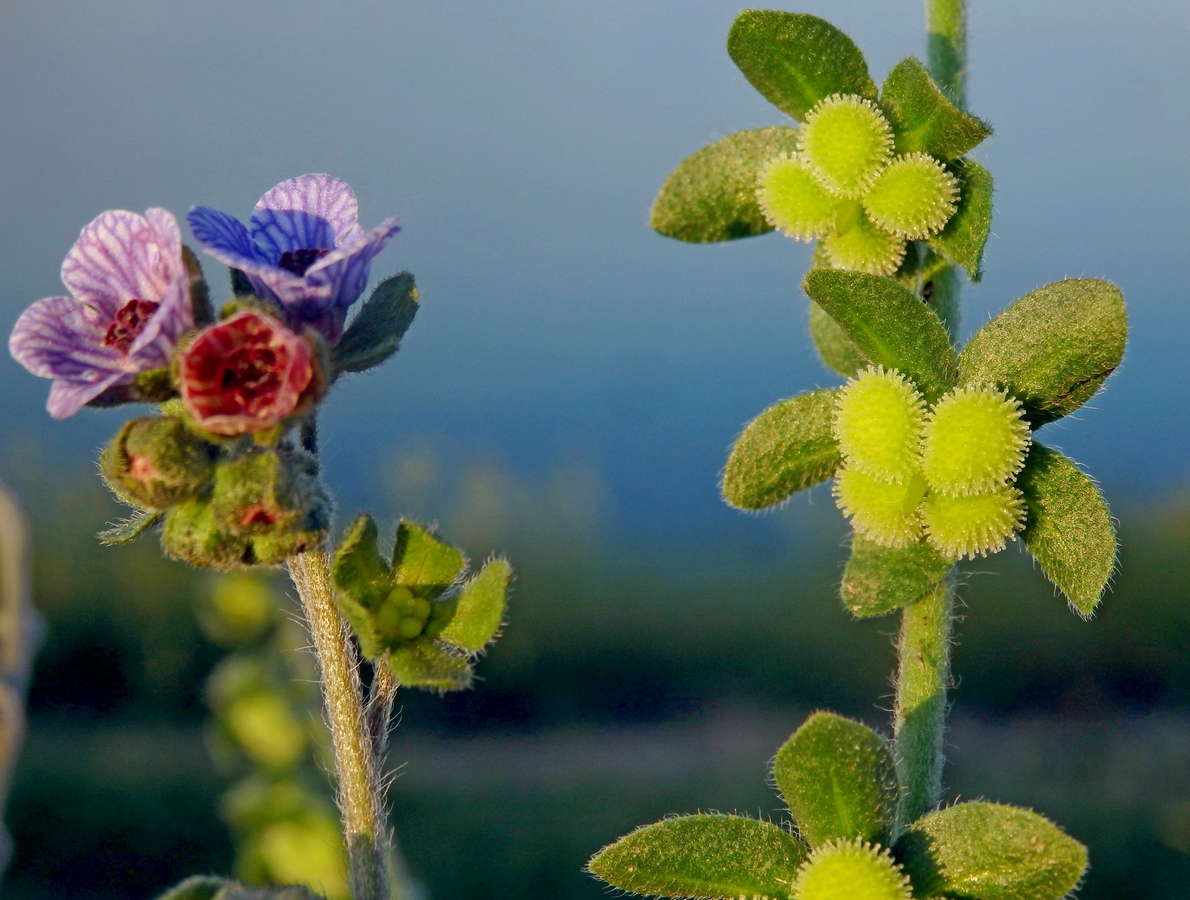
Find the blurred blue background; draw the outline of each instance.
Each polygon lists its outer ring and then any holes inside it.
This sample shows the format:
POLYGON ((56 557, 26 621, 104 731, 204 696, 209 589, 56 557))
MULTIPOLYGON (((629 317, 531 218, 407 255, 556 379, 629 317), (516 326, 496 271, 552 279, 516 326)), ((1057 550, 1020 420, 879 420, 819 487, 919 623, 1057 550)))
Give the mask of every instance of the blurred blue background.
MULTIPOLYGON (((103 209, 211 205, 244 218, 269 186, 305 171, 329 171, 355 186, 365 228, 394 213, 403 229, 373 267, 376 277, 407 268, 417 276, 424 304, 397 360, 374 374, 344 382, 328 403, 323 428, 328 477, 342 509, 435 519, 476 553, 507 549, 523 574, 508 636, 483 667, 489 682, 467 700, 410 700, 404 727, 538 729, 634 720, 690 722, 713 707, 729 717, 766 703, 755 759, 741 765, 753 792, 736 801, 671 788, 657 807, 624 800, 623 820, 584 831, 547 877, 529 861, 484 896, 513 896, 517 885, 595 896, 578 871, 588 853, 632 825, 703 804, 761 803, 763 762, 806 709, 828 704, 879 723, 892 621, 851 626, 830 595, 846 530, 822 488, 765 517, 742 516, 719 501, 716 476, 741 425, 777 399, 836 380, 813 354, 799 282, 810 250, 774 235, 713 247, 684 246, 649 231, 648 208, 663 179, 684 156, 730 132, 784 121, 734 69, 724 45, 738 2, 467 3, 463 2, 23 2, 0 4, 0 321, 8 327, 32 299, 62 292, 57 269, 81 227, 103 209), (625 647, 658 654, 656 669, 623 658, 625 647), (706 668, 695 689, 672 673, 706 668)), ((974 0, 970 15, 969 107, 997 130, 973 155, 995 173, 995 215, 983 282, 965 291, 967 334, 1024 292, 1066 276, 1108 277, 1123 289, 1132 319, 1126 363, 1088 407, 1043 435, 1097 476, 1123 525, 1123 573, 1101 619, 1077 623, 1015 550, 977 568, 1002 574, 976 580, 959 658, 959 714, 1051 714, 1066 722, 1111 715, 1176 715, 1186 704, 1185 580, 1190 382, 1184 371, 1190 310, 1180 276, 1186 254, 1190 144, 1190 8, 1181 2, 974 0), (1129 570, 1129 534, 1145 562, 1129 570)), ((124 575, 127 595, 168 583, 178 616, 201 584, 124 551, 92 551, 88 535, 115 514, 91 483, 95 454, 123 414, 88 412, 58 424, 43 413, 47 386, 5 358, 0 474, 22 491, 39 527, 43 599, 63 635, 87 616, 109 628, 47 647, 41 710, 59 728, 97 707, 133 720, 174 712, 184 732, 203 715, 196 687, 160 688, 180 676, 146 649, 160 639, 113 598, 95 613, 96 569, 62 572, 66 546, 76 563, 112 571, 138 559, 164 582, 124 575), (116 699, 68 699, 73 654, 101 645, 116 656, 116 699)), ((797 8, 827 18, 855 37, 878 82, 903 55, 924 53, 923 9, 908 0, 807 1, 797 8)), ((1102 812, 1103 846, 1159 847, 1145 869, 1190 874, 1166 812, 1124 789, 1141 831, 1110 832, 1120 810, 1102 812)), ((37 860, 29 837, 14 876, 27 897, 53 896, 49 845, 37 860)), ((963 740, 989 746, 1052 730, 1033 721, 993 739, 970 725, 963 740)), ((963 790, 1038 805, 1023 787, 1013 796, 970 775, 963 790)), ((178 654, 196 685, 215 651, 178 654)), ((410 815, 429 817, 447 801, 413 791, 410 815)), ((227 296, 225 268, 206 263, 216 296, 227 296)), ((415 870, 433 886, 435 861, 411 853, 415 870)), ((479 897, 465 879, 438 893, 479 897)), ((573 798, 558 801, 557 816, 577 815, 573 798)), ((1052 755, 1025 740, 1019 754, 1052 755)))

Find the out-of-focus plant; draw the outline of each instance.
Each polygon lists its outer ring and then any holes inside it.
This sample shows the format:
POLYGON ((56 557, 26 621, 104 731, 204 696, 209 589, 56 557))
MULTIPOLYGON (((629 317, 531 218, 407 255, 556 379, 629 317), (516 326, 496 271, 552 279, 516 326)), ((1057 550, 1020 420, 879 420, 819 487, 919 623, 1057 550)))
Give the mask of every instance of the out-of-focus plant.
MULTIPOLYGON (((107 544, 125 543, 158 526, 166 555, 216 572, 286 565, 297 589, 315 654, 331 741, 352 898, 382 900, 407 893, 394 857, 384 795, 383 757, 398 685, 443 691, 468 687, 474 658, 499 631, 511 569, 495 559, 469 580, 463 553, 411 522, 401 522, 391 565, 379 559, 376 525, 366 516, 357 521, 337 555, 330 546, 332 501, 320 477, 317 413, 329 391, 343 376, 372 370, 395 354, 419 307, 418 290, 408 272, 385 279, 350 317, 367 284, 372 261, 398 230, 392 218, 367 231, 358 226, 358 202, 346 182, 315 173, 282 182, 260 198, 247 225, 207 206, 191 208, 187 221, 204 251, 231 268, 232 299, 216 312, 195 254, 183 245, 177 220, 165 209, 105 212, 85 227, 62 265, 62 279, 70 295, 40 299, 19 317, 9 342, 13 356, 35 374, 53 380, 47 407, 55 419, 73 415, 85 406, 152 403, 156 411, 127 421, 102 454, 101 473, 111 490, 134 510, 130 518, 100 535, 107 544), (366 699, 360 675, 360 652, 374 672, 366 699)), ((303 699, 272 660, 236 658, 214 678, 211 694, 224 737, 252 759, 279 774, 302 763, 307 750, 308 732, 290 705, 303 699)), ((280 822, 269 818, 288 802, 300 808, 308 796, 285 785, 253 784, 236 793, 228 807, 232 818, 254 834, 254 852, 240 862, 254 878, 306 879, 338 852, 311 804, 280 822)), ((181 896, 203 896, 215 881, 189 883, 181 896)), ((236 617, 225 613, 218 628, 234 629, 236 617)), ((343 889, 328 879, 321 888, 339 897, 343 889)))
POLYGON ((667 180, 653 208, 653 227, 664 235, 695 243, 730 240, 773 231, 820 244, 802 286, 810 299, 810 332, 824 362, 849 381, 779 402, 747 426, 730 453, 722 484, 726 501, 742 509, 759 511, 833 477, 836 501, 856 531, 840 589, 844 606, 858 618, 902 611, 892 742, 858 723, 822 712, 810 718, 777 753, 772 773, 792 816, 785 826, 733 816, 689 816, 647 825, 593 857, 589 870, 618 889, 669 897, 906 900, 922 897, 1058 900, 1080 882, 1087 851, 1045 819, 1027 810, 981 802, 940 808, 957 561, 1000 551, 1017 536, 1079 616, 1092 615, 1116 564, 1116 534, 1105 502, 1092 480, 1065 456, 1035 440, 1035 430, 1080 408, 1120 364, 1128 325, 1120 291, 1103 280, 1066 280, 1021 298, 957 349, 960 269, 978 281, 991 219, 991 175, 965 155, 992 132, 964 110, 966 24, 964 0, 926 0, 931 66, 908 57, 893 68, 878 92, 859 48, 832 24, 811 15, 749 10, 739 14, 728 37, 728 51, 747 79, 780 110, 801 123, 733 134, 686 159, 667 180))

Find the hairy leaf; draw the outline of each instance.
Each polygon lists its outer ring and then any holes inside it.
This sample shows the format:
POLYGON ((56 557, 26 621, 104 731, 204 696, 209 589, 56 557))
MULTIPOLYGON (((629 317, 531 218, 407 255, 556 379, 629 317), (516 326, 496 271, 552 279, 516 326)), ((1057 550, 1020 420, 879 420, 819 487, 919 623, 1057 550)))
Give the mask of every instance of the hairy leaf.
POLYGON ((409 687, 416 687, 443 692, 465 689, 470 686, 473 674, 472 668, 467 659, 447 651, 428 638, 422 637, 389 652, 389 663, 394 674, 400 684, 409 687))
POLYGON ((395 575, 395 583, 408 588, 416 595, 430 599, 436 598, 451 586, 466 567, 466 559, 461 550, 443 541, 409 520, 402 519, 398 527, 393 556, 393 568, 395 575))
POLYGON ((923 540, 906 548, 888 548, 858 534, 853 539, 851 556, 844 572, 840 592, 843 603, 852 614, 860 618, 879 616, 908 605, 926 595, 949 571, 952 564, 923 540))
POLYGON ((680 163, 667 179, 654 203, 651 215, 651 227, 663 235, 691 243, 721 242, 768 233, 773 230, 758 205, 756 191, 760 170, 771 159, 797 149, 797 130, 791 127, 775 126, 732 134, 698 151, 680 163))
POLYGON ((773 775, 803 838, 815 849, 828 841, 860 839, 887 847, 891 839, 898 794, 894 761, 883 738, 862 724, 831 713, 820 712, 811 716, 779 750, 774 761, 773 775))
POLYGON ((915 897, 945 896, 975 900, 1059 900, 1077 884, 1087 866, 1087 850, 1040 815, 1021 808, 982 802, 963 803, 928 814, 913 824, 897 843, 896 852, 912 881, 915 897))
POLYGON ((992 133, 988 125, 959 108, 934 81, 925 65, 913 57, 907 57, 895 66, 885 80, 881 95, 881 105, 894 131, 896 154, 923 152, 944 161, 954 160, 975 147, 992 133))
POLYGON ((337 372, 360 372, 377 366, 397 352, 402 337, 410 326, 419 307, 419 295, 412 275, 406 271, 380 282, 363 305, 332 351, 332 359, 337 372))
POLYGON ((1016 483, 1025 496, 1028 514, 1023 541, 1046 575, 1064 594, 1076 612, 1085 618, 1092 613, 1102 596, 1115 565, 1117 546, 1115 531, 1107 505, 1095 484, 1061 453, 1034 442, 1016 483))
POLYGON ((766 99, 799 122, 822 99, 836 93, 857 95, 876 100, 876 90, 862 53, 849 37, 827 21, 811 15, 776 11, 746 10, 735 19, 728 38, 728 53, 748 80, 766 99))
POLYGON ((854 375, 869 364, 856 347, 848 338, 836 321, 817 304, 810 301, 809 329, 816 348, 825 364, 839 374, 848 377, 854 375))
POLYGON ((960 196, 957 210, 942 231, 927 240, 928 245, 951 263, 963 267, 972 281, 978 282, 982 276, 982 257, 991 228, 993 181, 990 172, 972 160, 964 159, 951 163, 949 169, 959 182, 960 196))
POLYGON ((911 379, 928 401, 934 401, 953 386, 956 378, 955 358, 946 330, 937 316, 912 292, 893 279, 864 273, 820 268, 811 270, 805 277, 803 285, 806 293, 832 317, 860 352, 873 363, 896 369, 911 379))
POLYGON ((771 823, 735 816, 702 814, 669 819, 638 829, 596 854, 589 863, 590 872, 617 888, 639 894, 679 898, 790 898, 798 867, 806 857, 806 849, 794 835, 771 823))
POLYGON ((127 519, 114 524, 97 535, 98 539, 106 545, 118 545, 128 543, 134 540, 146 531, 161 522, 165 516, 165 512, 159 511, 142 511, 136 512, 127 519))
POLYGON ((1127 338, 1127 315, 1121 292, 1111 283, 1096 279, 1073 279, 1052 283, 1023 297, 981 329, 971 339, 958 358, 960 384, 993 384, 1005 389, 1022 402, 1033 428, 1073 412, 1092 396, 1121 362, 1127 338))
POLYGON ((506 560, 496 559, 489 563, 463 586, 457 597, 452 599, 453 613, 443 629, 432 635, 445 642, 474 653, 480 651, 495 635, 503 620, 507 592, 512 573, 511 567, 506 560))
POLYGON ((841 455, 832 431, 836 390, 819 390, 779 402, 762 413, 747 426, 733 448, 724 472, 723 493, 728 503, 742 509, 762 509, 780 502, 795 492, 810 487, 831 477, 841 463, 841 455))
POLYGON ((346 531, 334 554, 332 565, 332 580, 337 591, 351 597, 354 602, 365 608, 374 609, 382 603, 394 586, 393 573, 378 551, 378 530, 375 522, 370 515, 361 514, 346 531))
POLYGON ((210 299, 208 287, 202 272, 201 265, 197 257, 189 247, 182 245, 182 259, 190 280, 188 297, 195 326, 201 329, 215 321, 215 313, 210 299))

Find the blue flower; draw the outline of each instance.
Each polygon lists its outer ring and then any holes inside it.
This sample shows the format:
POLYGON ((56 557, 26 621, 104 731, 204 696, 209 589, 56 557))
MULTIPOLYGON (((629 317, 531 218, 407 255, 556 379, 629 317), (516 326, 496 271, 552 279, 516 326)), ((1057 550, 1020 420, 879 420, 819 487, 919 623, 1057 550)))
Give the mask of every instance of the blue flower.
POLYGON ((307 324, 317 329, 332 343, 340 337, 347 309, 360 297, 368 280, 370 263, 398 229, 391 217, 369 232, 358 227, 358 203, 348 184, 326 174, 308 174, 281 183, 264 195, 256 205, 247 227, 233 217, 208 207, 194 207, 186 217, 193 233, 208 254, 245 274, 259 297, 278 303, 295 331, 307 324))
POLYGON ((180 231, 172 213, 155 207, 142 215, 122 210, 106 211, 85 227, 62 264, 61 279, 73 295, 39 299, 19 317, 9 341, 11 355, 35 375, 54 379, 46 407, 54 418, 67 418, 108 389, 132 383, 138 373, 167 366, 180 335, 194 325, 189 299, 190 276, 183 261, 180 231))

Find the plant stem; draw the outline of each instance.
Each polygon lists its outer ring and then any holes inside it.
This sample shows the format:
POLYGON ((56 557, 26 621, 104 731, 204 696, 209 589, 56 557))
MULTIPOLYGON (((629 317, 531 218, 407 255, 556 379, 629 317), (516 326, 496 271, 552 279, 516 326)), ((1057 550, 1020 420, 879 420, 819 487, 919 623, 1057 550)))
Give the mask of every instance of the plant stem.
POLYGON ((947 698, 947 691, 950 686, 950 655, 955 587, 954 569, 926 595, 904 610, 898 646, 899 664, 896 682, 896 705, 894 715, 894 732, 896 740, 896 766, 901 787, 899 820, 904 826, 934 807, 940 799, 947 698))
POLYGON ((966 69, 967 51, 966 0, 926 0, 926 23, 928 39, 929 66, 934 77, 951 95, 960 106, 966 106, 966 69))
POLYGON ((289 572, 299 594, 319 662, 324 697, 336 764, 339 797, 349 858, 353 900, 389 900, 388 871, 390 844, 384 800, 372 735, 365 714, 356 653, 345 624, 334 602, 329 553, 319 550, 302 553, 289 559, 289 572))

